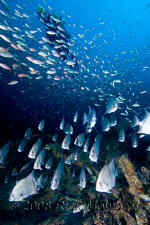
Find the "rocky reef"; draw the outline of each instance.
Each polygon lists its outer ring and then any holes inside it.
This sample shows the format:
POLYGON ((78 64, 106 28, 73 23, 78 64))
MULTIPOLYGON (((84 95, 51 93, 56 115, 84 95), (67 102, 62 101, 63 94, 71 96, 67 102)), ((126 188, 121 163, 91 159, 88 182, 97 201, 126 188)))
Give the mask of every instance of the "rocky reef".
MULTIPOLYGON (((10 191, 14 185, 14 180, 10 179, 7 184, 1 182, 0 195, 0 216, 1 220, 0 224, 15 224, 22 225, 26 224, 49 225, 94 225, 92 224, 100 225, 104 224, 109 225, 125 225, 123 224, 132 225, 146 225, 150 224, 150 202, 149 198, 150 194, 150 181, 149 156, 148 154, 147 166, 141 164, 137 166, 135 162, 131 162, 128 155, 124 153, 124 148, 120 149, 118 142, 113 148, 111 144, 106 145, 107 157, 103 155, 102 159, 100 159, 100 163, 96 165, 91 163, 87 157, 87 153, 81 152, 79 161, 74 161, 71 165, 65 165, 65 169, 63 177, 62 177, 59 189, 52 191, 48 183, 44 189, 40 191, 38 195, 32 196, 22 202, 8 202, 10 191), (118 169, 118 174, 116 186, 112 189, 112 193, 98 193, 95 189, 95 184, 100 170, 104 164, 104 157, 106 162, 108 162, 115 156, 115 162, 118 169), (78 174, 84 162, 86 166, 87 176, 87 185, 84 190, 77 185, 80 177, 72 175, 74 168, 78 174), (110 147, 113 151, 109 151, 110 147)), ((61 148, 59 144, 48 142, 50 143, 45 145, 45 149, 53 155, 54 163, 51 176, 61 156, 61 148)), ((3 169, 0 170, 1 181, 4 179, 3 169)), ((64 153, 64 160, 68 157, 68 153, 64 153)), ((69 154, 74 151, 72 149, 69 154)))

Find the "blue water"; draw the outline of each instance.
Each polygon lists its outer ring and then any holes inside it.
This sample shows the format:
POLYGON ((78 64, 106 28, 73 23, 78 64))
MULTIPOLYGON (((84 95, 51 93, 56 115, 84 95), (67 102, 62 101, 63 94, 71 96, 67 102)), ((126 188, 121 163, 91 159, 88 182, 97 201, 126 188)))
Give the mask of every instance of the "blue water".
MULTIPOLYGON (((50 123, 55 120, 54 125, 59 121, 63 113, 67 113, 71 116, 74 111, 80 107, 81 111, 87 110, 87 105, 97 103, 97 94, 92 90, 105 87, 104 91, 106 94, 108 86, 112 90, 107 93, 116 94, 120 91, 127 99, 127 104, 129 99, 133 100, 133 104, 137 100, 142 104, 138 113, 144 109, 150 99, 146 93, 146 101, 143 102, 143 96, 137 95, 136 90, 140 91, 144 90, 149 91, 149 85, 146 84, 149 80, 149 69, 142 71, 143 66, 149 66, 149 39, 150 35, 149 24, 149 18, 150 8, 146 9, 146 5, 148 1, 103 1, 71 1, 66 1, 51 1, 22 1, 21 4, 23 8, 23 12, 30 16, 30 20, 25 18, 21 19, 16 16, 17 20, 9 20, 12 28, 15 26, 21 27, 26 22, 30 24, 33 30, 39 27, 42 31, 42 36, 45 36, 45 30, 35 13, 39 3, 48 10, 48 5, 54 10, 63 16, 66 22, 65 26, 72 37, 76 37, 74 50, 77 51, 78 57, 90 71, 87 75, 86 84, 83 83, 83 79, 84 73, 80 74, 77 79, 73 79, 71 83, 64 81, 64 87, 62 90, 62 85, 51 86, 51 79, 49 83, 45 78, 38 80, 20 79, 18 84, 14 86, 8 86, 7 84, 15 76, 2 69, 3 76, 1 76, 1 94, 0 98, 1 102, 1 123, 4 128, 8 126, 23 122, 30 124, 35 124, 44 117, 50 118, 50 123), (91 73, 96 73, 103 79, 102 69, 112 72, 117 69, 119 75, 115 78, 123 80, 123 85, 115 90, 110 87, 110 83, 113 79, 108 76, 105 80, 104 87, 101 81, 91 76, 91 73), (84 46, 87 46, 85 40, 88 42, 93 41, 87 52, 89 59, 85 58, 84 46), (81 93, 79 86, 81 85, 89 87, 90 91, 81 93), (137 82, 140 80, 145 81, 140 87, 137 82), (84 34, 84 38, 80 39, 77 34, 84 34), (69 111, 64 107, 70 104, 69 111), (97 57, 98 64, 93 60, 97 57), (76 88, 78 92, 71 91, 76 88), (130 93, 135 93, 134 98, 130 93), (73 18, 67 18, 68 14, 73 18), (120 53, 126 51, 125 55, 120 53), (131 80, 131 84, 127 83, 131 80), (92 96, 95 100, 91 100, 92 96), (131 89, 129 92, 129 85, 131 89), (79 26, 82 25, 83 29, 79 26), (73 25, 75 23, 75 29, 73 25), (102 62, 104 60, 104 66, 102 62), (54 111, 56 114, 54 117, 54 111)), ((9 10, 8 12, 14 12, 15 9, 19 10, 16 6, 17 2, 19 5, 21 1, 7 1, 9 10)), ((35 49, 39 47, 38 41, 39 37, 35 35, 37 41, 28 40, 30 45, 33 45, 35 49)), ((23 62, 25 54, 21 52, 17 57, 23 62)), ((2 39, 3 46, 7 44, 2 39)))

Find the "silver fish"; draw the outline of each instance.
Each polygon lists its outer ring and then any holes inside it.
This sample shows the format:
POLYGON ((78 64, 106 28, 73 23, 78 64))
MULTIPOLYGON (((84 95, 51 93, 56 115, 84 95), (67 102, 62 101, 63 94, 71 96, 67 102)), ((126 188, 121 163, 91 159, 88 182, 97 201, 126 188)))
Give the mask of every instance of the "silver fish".
POLYGON ((36 155, 41 148, 42 146, 42 138, 39 138, 37 141, 32 147, 28 155, 29 158, 33 158, 33 160, 36 156, 36 155))
POLYGON ((35 161, 33 168, 36 169, 42 170, 41 166, 44 165, 44 162, 46 151, 44 148, 38 155, 35 161))
POLYGON ((64 164, 63 159, 62 157, 56 169, 51 182, 51 188, 52 190, 56 190, 57 189, 60 182, 61 177, 64 171, 64 164))
POLYGON ((147 202, 150 202, 150 196, 141 194, 140 195, 139 194, 140 198, 147 202))
POLYGON ((99 156, 100 148, 101 135, 99 134, 98 134, 94 143, 91 148, 89 156, 90 160, 94 162, 97 162, 99 156))
POLYGON ((13 55, 11 53, 7 52, 0 52, 0 56, 7 58, 13 58, 13 55))
POLYGON ((150 146, 145 149, 148 151, 150 151, 150 146))
POLYGON ((37 194, 36 185, 36 180, 34 176, 33 172, 30 174, 25 178, 20 180, 15 186, 10 194, 9 201, 24 201, 24 199, 34 194, 37 194))
POLYGON ((88 136, 85 142, 83 149, 84 152, 88 152, 89 144, 89 136, 88 136))
POLYGON ((86 177, 85 166, 83 165, 81 169, 79 178, 80 180, 79 186, 83 188, 87 187, 86 186, 87 181, 86 177))
POLYGON ((117 125, 117 121, 115 116, 112 112, 110 115, 109 122, 110 120, 110 126, 113 127, 117 125))
POLYGON ((124 142, 125 140, 125 132, 123 127, 122 126, 119 132, 119 136, 118 141, 120 142, 124 142))
POLYGON ((85 209, 85 206, 83 205, 81 205, 79 206, 73 210, 73 214, 79 213, 80 212, 85 209))
POLYGON ((144 134, 150 134, 150 114, 147 110, 146 112, 143 120, 139 122, 139 129, 137 133, 144 134))
POLYGON ((45 120, 42 120, 38 126, 39 131, 43 132, 45 127, 45 120))
POLYGON ((21 143, 20 143, 18 148, 18 152, 23 152, 27 144, 27 138, 24 137, 21 141, 21 143))
POLYGON ((71 124, 67 123, 66 124, 64 130, 65 133, 68 134, 73 134, 73 128, 71 124))
POLYGON ((9 151, 10 151, 10 142, 9 142, 5 144, 4 144, 0 150, 0 163, 3 163, 5 160, 9 151))
POLYGON ((134 114, 132 125, 131 127, 133 128, 138 125, 139 125, 139 120, 137 116, 135 115, 134 114))
POLYGON ((87 116, 85 112, 83 115, 83 121, 82 125, 85 125, 87 122, 87 116))
POLYGON ((27 129, 24 136, 25 138, 30 139, 32 134, 32 132, 31 128, 27 128, 27 129))
POLYGON ((50 157, 47 161, 45 165, 46 170, 47 169, 51 169, 53 161, 52 157, 50 157))
POLYGON ((81 134, 79 134, 76 138, 74 142, 74 144, 80 147, 82 147, 84 143, 85 139, 85 134, 83 133, 81 134))
POLYGON ((63 117, 61 122, 60 125, 60 130, 64 130, 65 120, 64 122, 64 117, 63 117))
POLYGON ((105 116, 102 115, 101 119, 101 123, 102 131, 105 132, 110 130, 110 123, 109 119, 105 116))
POLYGON ((87 123, 86 130, 89 134, 92 130, 92 129, 95 125, 97 120, 96 113, 94 109, 91 109, 91 107, 89 107, 89 112, 87 118, 87 123))
POLYGON ((62 148, 65 149, 69 150, 70 142, 71 144, 71 139, 70 134, 66 134, 66 135, 62 143, 62 148))
POLYGON ((115 186, 116 182, 117 171, 116 171, 114 159, 112 159, 112 160, 108 165, 104 165, 104 166, 100 172, 100 173, 97 180, 96 185, 96 191, 101 192, 111 193, 110 192, 110 190, 115 186))
POLYGON ((106 111, 105 114, 115 112, 118 108, 118 104, 117 99, 113 96, 111 96, 108 102, 106 107, 106 111))
POLYGON ((136 133, 134 132, 132 135, 132 146, 133 148, 137 148, 138 146, 138 142, 136 133))
POLYGON ((70 165, 77 160, 78 160, 78 156, 79 152, 78 151, 79 149, 76 150, 76 151, 72 153, 66 158, 64 163, 70 165))
POLYGON ((78 111, 76 111, 73 119, 73 122, 76 123, 78 118, 78 111))

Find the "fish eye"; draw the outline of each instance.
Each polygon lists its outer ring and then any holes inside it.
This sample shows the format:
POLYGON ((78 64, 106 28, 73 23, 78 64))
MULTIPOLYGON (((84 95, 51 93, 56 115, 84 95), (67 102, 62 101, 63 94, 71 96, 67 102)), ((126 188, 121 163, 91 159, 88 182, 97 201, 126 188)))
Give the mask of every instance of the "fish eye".
POLYGON ((23 196, 22 192, 20 195, 21 196, 23 196))

